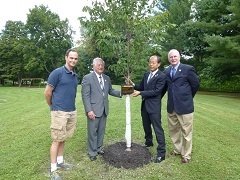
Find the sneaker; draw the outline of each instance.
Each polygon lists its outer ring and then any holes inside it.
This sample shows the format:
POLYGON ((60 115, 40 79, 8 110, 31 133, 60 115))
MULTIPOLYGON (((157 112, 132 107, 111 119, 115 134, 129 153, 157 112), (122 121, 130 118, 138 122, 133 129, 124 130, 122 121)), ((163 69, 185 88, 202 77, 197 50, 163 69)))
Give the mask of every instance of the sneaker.
POLYGON ((59 176, 58 172, 56 170, 52 172, 50 172, 50 176, 51 180, 62 180, 61 176, 59 176))
POLYGON ((57 168, 68 169, 72 168, 73 166, 73 164, 68 164, 64 162, 63 163, 57 164, 57 168))

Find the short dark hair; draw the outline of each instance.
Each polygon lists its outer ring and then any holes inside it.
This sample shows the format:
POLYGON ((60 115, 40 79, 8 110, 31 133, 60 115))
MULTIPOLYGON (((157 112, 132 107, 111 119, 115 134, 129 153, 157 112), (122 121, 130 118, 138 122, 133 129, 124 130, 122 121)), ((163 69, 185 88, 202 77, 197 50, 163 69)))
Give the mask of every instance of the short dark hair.
POLYGON ((157 58, 158 63, 162 62, 161 61, 161 55, 159 53, 155 53, 153 54, 149 57, 156 56, 157 58))
POLYGON ((74 49, 68 49, 66 52, 65 56, 68 56, 70 52, 78 52, 74 49))

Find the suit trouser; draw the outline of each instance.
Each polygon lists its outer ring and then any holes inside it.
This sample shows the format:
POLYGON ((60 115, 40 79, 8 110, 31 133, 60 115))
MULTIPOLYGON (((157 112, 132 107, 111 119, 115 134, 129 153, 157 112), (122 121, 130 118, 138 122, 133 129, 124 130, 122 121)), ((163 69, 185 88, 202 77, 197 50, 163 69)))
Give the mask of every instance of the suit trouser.
POLYGON ((180 154, 184 158, 190 159, 192 157, 190 157, 192 150, 192 141, 193 121, 193 113, 187 114, 178 115, 174 110, 172 113, 168 113, 168 125, 170 137, 173 143, 175 149, 174 150, 175 153, 180 154))
POLYGON ((100 117, 96 117, 95 120, 92 120, 88 118, 87 122, 88 138, 88 154, 91 156, 96 156, 98 151, 100 151, 100 147, 103 145, 103 141, 105 132, 106 124, 106 119, 107 117, 104 112, 103 115, 100 117))
POLYGON ((148 113, 145 106, 145 102, 143 102, 142 111, 141 109, 142 121, 145 134, 146 144, 152 143, 152 138, 153 138, 152 134, 152 130, 151 125, 152 125, 155 132, 156 138, 158 144, 157 149, 157 156, 164 157, 165 157, 166 152, 165 143, 165 138, 164 131, 161 124, 161 116, 160 112, 156 113, 148 113))

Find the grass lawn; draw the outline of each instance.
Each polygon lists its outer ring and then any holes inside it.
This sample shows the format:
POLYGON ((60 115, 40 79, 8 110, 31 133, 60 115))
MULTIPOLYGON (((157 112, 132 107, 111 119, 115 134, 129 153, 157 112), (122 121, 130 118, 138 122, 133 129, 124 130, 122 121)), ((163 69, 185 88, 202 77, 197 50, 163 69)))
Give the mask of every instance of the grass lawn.
MULTIPOLYGON (((74 169, 62 172, 63 179, 82 179, 86 180, 109 179, 155 179, 178 179, 185 180, 200 179, 204 180, 221 179, 240 179, 240 122, 239 118, 240 104, 240 94, 235 94, 214 93, 200 92, 195 96, 195 111, 192 158, 189 164, 182 166, 180 157, 170 157, 167 155, 166 160, 159 164, 151 163, 136 169, 126 169, 122 168, 118 169, 114 167, 106 165, 100 157, 94 162, 90 161, 87 154, 86 135, 86 119, 81 98, 80 85, 77 96, 78 124, 73 138, 67 140, 65 148, 65 159, 69 162, 74 164, 74 169)), ((48 175, 50 163, 49 156, 49 149, 51 144, 50 131, 50 115, 48 107, 43 94, 44 88, 34 88, 0 87, 0 179, 7 180, 16 179, 20 180, 31 179, 37 179, 41 180, 48 179, 48 175)), ((110 105, 110 115, 108 116, 107 125, 104 143, 105 147, 120 141, 125 141, 125 98, 120 99, 113 97, 109 97, 110 105)), ((132 142, 140 144, 144 143, 144 134, 141 122, 140 111, 140 105, 141 101, 140 97, 135 98, 131 97, 132 140, 132 142)), ((167 147, 167 153, 172 151, 173 147, 168 135, 166 108, 166 94, 162 102, 162 122, 165 132, 167 147)), ((149 148, 153 156, 156 156, 156 141, 154 140, 155 146, 149 148)), ((120 85, 115 87, 120 90, 120 85)))

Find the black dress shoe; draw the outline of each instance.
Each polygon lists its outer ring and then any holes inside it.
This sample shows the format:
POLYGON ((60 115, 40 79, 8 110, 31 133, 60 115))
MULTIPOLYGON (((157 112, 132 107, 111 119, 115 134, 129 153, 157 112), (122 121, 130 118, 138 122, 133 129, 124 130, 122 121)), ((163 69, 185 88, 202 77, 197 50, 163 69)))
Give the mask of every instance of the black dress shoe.
POLYGON ((149 147, 153 146, 153 143, 147 143, 149 144, 145 143, 141 145, 144 147, 149 147))
POLYGON ((94 161, 98 158, 95 156, 91 156, 89 157, 91 161, 94 161))
POLYGON ((166 156, 162 157, 158 156, 160 157, 156 157, 152 159, 152 162, 157 163, 159 163, 163 161, 164 159, 165 161, 165 157, 166 156))
POLYGON ((104 151, 102 150, 101 150, 97 152, 99 155, 104 155, 104 151))

